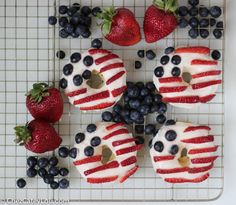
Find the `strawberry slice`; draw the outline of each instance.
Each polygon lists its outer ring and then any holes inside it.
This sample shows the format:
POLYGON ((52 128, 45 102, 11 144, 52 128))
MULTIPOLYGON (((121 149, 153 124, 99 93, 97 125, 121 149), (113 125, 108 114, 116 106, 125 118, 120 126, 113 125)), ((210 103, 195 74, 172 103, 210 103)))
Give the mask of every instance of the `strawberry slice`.
POLYGON ((123 183, 125 181, 137 171, 138 167, 139 166, 135 166, 135 167, 131 169, 120 179, 120 183, 123 183))
POLYGON ((123 68, 124 66, 124 64, 122 63, 112 63, 114 64, 110 64, 105 66, 100 69, 100 71, 101 73, 107 71, 114 69, 123 68))
POLYGON ((187 47, 177 48, 175 51, 175 53, 195 53, 204 54, 208 54, 210 53, 210 49, 207 47, 199 46, 195 46, 197 47, 187 47))
POLYGON ((199 167, 189 168, 189 171, 187 172, 192 173, 196 173, 205 172, 211 169, 212 169, 212 168, 214 164, 212 163, 208 166, 199 167))
POLYGON ((209 173, 206 174, 200 177, 194 179, 178 178, 167 178, 163 179, 167 182, 172 183, 188 183, 186 182, 193 183, 197 183, 201 182, 205 180, 210 176, 209 173))
POLYGON ((103 137, 103 140, 105 140, 109 139, 114 136, 123 134, 127 134, 130 132, 125 128, 121 128, 123 129, 116 130, 103 137))
POLYGON ((219 63, 217 61, 213 60, 207 60, 195 59, 191 61, 191 65, 209 65, 209 66, 213 65, 217 65, 219 63))
POLYGON ((90 163, 101 161, 102 157, 102 155, 97 155, 95 156, 89 157, 79 160, 73 162, 73 163, 75 166, 80 165, 81 165, 85 164, 90 163))
POLYGON ((187 127, 184 131, 185 132, 190 132, 198 130, 205 130, 209 131, 212 129, 210 127, 206 126, 191 126, 187 127))
POLYGON ((134 138, 129 138, 127 139, 119 140, 112 142, 112 144, 114 147, 124 144, 136 141, 136 139, 134 138))
POLYGON ((206 143, 214 141, 214 137, 213 135, 209 135, 207 136, 203 136, 197 137, 186 139, 181 140, 181 142, 188 143, 197 144, 206 143))
POLYGON ((124 126, 124 123, 122 122, 120 123, 115 123, 110 125, 106 127, 107 130, 111 130, 118 127, 123 126, 124 126))
POLYGON ((97 105, 86 107, 80 107, 80 110, 99 110, 107 108, 112 106, 116 103, 114 102, 109 102, 111 103, 105 102, 107 103, 101 103, 97 105))
POLYGON ((181 167, 179 168, 164 169, 156 169, 156 173, 163 174, 169 174, 183 172, 189 171, 189 167, 181 167))
POLYGON ((160 93, 170 93, 177 92, 181 92, 187 89, 187 86, 177 86, 175 87, 160 87, 159 90, 160 93))
POLYGON ((137 145, 125 148, 120 149, 116 151, 116 154, 119 155, 128 154, 126 153, 134 152, 140 149, 141 149, 142 145, 140 144, 138 145, 137 145))
POLYGON ((171 103, 186 103, 190 104, 191 102, 191 104, 198 103, 200 100, 201 99, 197 96, 181 96, 177 97, 166 97, 162 99, 164 101, 162 102, 171 103))
POLYGON ((178 82, 182 82, 182 78, 180 77, 166 77, 164 78, 159 78, 159 82, 162 83, 167 83, 178 82))
POLYGON ((114 181, 118 179, 118 175, 114 175, 116 176, 112 176, 100 178, 87 178, 87 182, 90 183, 99 183, 97 184, 101 183, 105 183, 114 181))
POLYGON ((198 89, 199 89, 207 87, 214 85, 220 84, 223 82, 220 80, 214 80, 210 81, 204 82, 193 84, 192 85, 192 89, 195 89, 193 90, 198 89))
POLYGON ((112 90, 111 93, 112 93, 113 97, 116 97, 122 94, 127 88, 126 84, 125 86, 123 86, 119 88, 112 90))
POLYGON ((215 161, 218 157, 219 156, 213 156, 209 157, 195 158, 191 159, 191 162, 194 164, 198 164, 211 163, 215 161))
POLYGON ((126 72, 127 71, 121 71, 119 72, 107 80, 106 83, 108 85, 112 83, 122 77, 126 72))
POLYGON ((98 65, 103 63, 112 59, 119 58, 116 54, 111 53, 107 55, 99 58, 95 60, 95 64, 98 65))
POLYGON ((200 98, 200 102, 202 103, 206 103, 212 100, 215 96, 215 94, 212 94, 207 96, 201 97, 200 98))
POLYGON ((195 74, 192 75, 192 78, 196 79, 194 78, 199 78, 203 77, 210 76, 220 75, 221 74, 221 70, 211 70, 213 71, 208 71, 195 74))
POLYGON ((215 152, 217 150, 218 146, 212 146, 214 147, 209 147, 194 149, 190 149, 188 153, 189 154, 197 154, 211 152, 215 152))
POLYGON ((175 157, 176 156, 168 155, 166 156, 154 156, 153 158, 154 162, 165 161, 169 160, 173 160, 175 157))
POLYGON ((137 162, 137 160, 136 156, 132 156, 122 161, 121 162, 121 166, 124 166, 122 167, 127 166, 128 166, 137 162))
POLYGON ((84 89, 80 89, 72 92, 66 93, 64 94, 69 97, 73 97, 78 95, 83 94, 87 92, 87 88, 82 88, 84 89))
POLYGON ((104 49, 91 49, 88 51, 90 55, 96 54, 100 53, 98 54, 107 54, 111 53, 111 52, 104 49))

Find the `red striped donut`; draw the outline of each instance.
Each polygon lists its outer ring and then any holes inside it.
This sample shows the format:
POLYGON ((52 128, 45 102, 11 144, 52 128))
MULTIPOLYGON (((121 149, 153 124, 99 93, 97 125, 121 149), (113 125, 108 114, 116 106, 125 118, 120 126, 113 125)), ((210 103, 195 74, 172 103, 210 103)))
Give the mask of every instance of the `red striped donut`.
POLYGON ((126 88, 126 72, 123 61, 119 57, 118 55, 114 54, 109 51, 102 49, 90 49, 82 54, 78 53, 73 53, 71 56, 70 62, 64 66, 63 70, 63 74, 60 81, 60 87, 64 89, 66 96, 68 96, 70 103, 81 109, 79 110, 101 110, 113 106, 121 97, 126 88), (93 86, 95 83, 95 77, 100 77, 100 82, 97 87, 93 86), (92 76, 95 76, 93 79, 92 76))
POLYGON ((210 57, 210 49, 206 47, 201 47, 184 47, 178 48, 171 53, 167 55, 163 56, 161 61, 163 65, 159 65, 155 70, 153 80, 157 90, 161 93, 163 97, 163 101, 167 102, 174 106, 178 107, 187 108, 191 108, 202 103, 206 103, 212 100, 214 97, 219 84, 222 82, 220 78, 221 70, 217 69, 218 62, 210 57), (188 73, 190 78, 187 82, 183 79, 183 74, 185 74, 188 73))
POLYGON ((182 122, 176 122, 176 124, 168 125, 163 126, 159 131, 157 135, 153 138, 150 151, 151 158, 152 162, 155 172, 161 176, 166 182, 173 183, 197 183, 201 182, 205 180, 209 177, 209 171, 214 167, 214 162, 218 157, 214 154, 217 150, 218 146, 214 146, 214 137, 209 134, 210 127, 206 126, 200 126, 182 122))

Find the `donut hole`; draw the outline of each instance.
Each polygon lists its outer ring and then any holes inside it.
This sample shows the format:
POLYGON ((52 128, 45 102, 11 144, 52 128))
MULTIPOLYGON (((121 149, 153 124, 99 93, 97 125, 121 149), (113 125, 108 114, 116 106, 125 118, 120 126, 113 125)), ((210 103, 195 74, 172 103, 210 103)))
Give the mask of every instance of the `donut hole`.
POLYGON ((102 164, 106 164, 111 161, 115 159, 115 156, 112 151, 108 146, 104 145, 102 147, 102 161, 101 159, 102 164))
POLYGON ((179 164, 183 167, 185 167, 189 166, 190 160, 188 156, 187 157, 188 150, 185 148, 184 147, 181 151, 181 155, 178 160, 179 164))
POLYGON ((99 89, 103 87, 105 81, 103 75, 97 71, 95 70, 94 69, 91 73, 91 75, 90 79, 86 82, 88 86, 94 89, 99 89))
POLYGON ((190 84, 190 83, 192 79, 192 75, 188 72, 184 72, 182 75, 182 77, 183 81, 189 84, 190 84))

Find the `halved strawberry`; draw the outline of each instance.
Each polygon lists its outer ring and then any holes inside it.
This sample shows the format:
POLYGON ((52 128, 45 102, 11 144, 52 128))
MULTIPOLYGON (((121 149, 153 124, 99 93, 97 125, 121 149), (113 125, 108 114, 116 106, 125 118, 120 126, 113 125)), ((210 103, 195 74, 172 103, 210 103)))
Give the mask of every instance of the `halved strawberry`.
POLYGON ((87 182, 90 183, 105 183, 114 181, 118 179, 118 175, 113 176, 99 178, 87 178, 87 182))
POLYGON ((120 179, 120 183, 123 183, 125 181, 132 175, 137 171, 138 167, 139 166, 135 166, 135 167, 131 169, 120 179))

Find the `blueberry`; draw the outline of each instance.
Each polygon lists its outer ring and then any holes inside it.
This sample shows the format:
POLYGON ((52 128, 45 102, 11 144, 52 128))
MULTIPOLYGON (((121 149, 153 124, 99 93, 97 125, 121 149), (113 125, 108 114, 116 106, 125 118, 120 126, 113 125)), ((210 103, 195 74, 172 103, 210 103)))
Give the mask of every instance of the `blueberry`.
POLYGON ((146 135, 150 135, 154 133, 155 133, 156 127, 155 129, 155 125, 151 124, 147 124, 145 127, 145 133, 146 135))
POLYGON ((67 11, 67 15, 71 17, 77 12, 77 9, 74 7, 70 7, 67 11))
POLYGON ((165 115, 161 114, 156 117, 156 121, 160 124, 164 124, 166 120, 166 119, 165 115))
POLYGON ((46 174, 43 178, 44 182, 47 184, 51 184, 54 180, 54 176, 50 174, 46 174))
POLYGON ((94 153, 94 148, 90 146, 86 146, 88 147, 85 147, 84 152, 85 155, 89 157, 90 155, 91 157, 94 153))
POLYGON ((145 96, 144 101, 145 104, 147 105, 151 105, 153 101, 153 100, 152 96, 148 95, 149 96, 145 96))
POLYGON ((136 86, 131 86, 127 88, 127 91, 128 97, 134 98, 132 97, 138 97, 140 93, 139 88, 136 86))
POLYGON ((148 144, 149 148, 151 149, 153 145, 152 146, 152 141, 154 140, 151 139, 148 144))
POLYGON ((156 57, 156 54, 152 51, 154 50, 148 50, 147 49, 146 54, 147 59, 152 60, 156 57))
POLYGON ((215 18, 217 18, 221 16, 222 12, 221 8, 217 6, 214 6, 210 8, 210 15, 215 18))
POLYGON ((181 16, 186 16, 188 13, 188 8, 185 6, 180 6, 178 9, 178 15, 181 16))
POLYGON ((65 57, 65 52, 61 50, 60 50, 56 52, 56 57, 60 59, 64 59, 65 57))
POLYGON ((130 108, 137 109, 139 108, 141 104, 139 100, 137 99, 130 99, 129 104, 130 108))
POLYGON ((49 165, 54 166, 56 166, 58 163, 58 158, 54 156, 50 158, 49 161, 49 165))
POLYGON ((75 142, 78 144, 82 142, 82 140, 83 142, 85 138, 85 134, 83 133, 77 133, 75 137, 75 142))
POLYGON ((127 116, 124 116, 124 120, 126 124, 132 124, 134 121, 129 118, 131 117, 127 116))
POLYGON ((141 115, 139 111, 135 110, 131 110, 130 115, 130 119, 134 121, 135 121, 139 118, 140 118, 141 115))
POLYGON ((75 26, 79 26, 77 25, 81 24, 81 14, 79 13, 77 13, 72 16, 74 17, 71 17, 70 22, 72 24, 75 26))
POLYGON ((137 136, 136 138, 135 136, 135 141, 136 145, 144 144, 145 141, 143 137, 139 136, 137 136))
POLYGON ((158 112, 159 114, 163 114, 166 113, 167 109, 167 105, 164 103, 162 102, 158 104, 159 106, 158 112))
POLYGON ((72 157, 70 158, 75 159, 77 156, 77 148, 71 148, 69 151, 69 157, 72 157))
POLYGON ((146 84, 146 88, 147 88, 152 92, 153 92, 157 89, 156 88, 153 82, 147 82, 146 84))
POLYGON ((176 139, 177 135, 177 133, 173 130, 169 130, 165 133, 165 137, 167 141, 174 141, 176 139))
POLYGON ((113 121, 117 123, 119 123, 123 121, 122 116, 120 114, 116 113, 115 113, 113 117, 113 121))
POLYGON ((76 63, 80 61, 81 59, 81 54, 77 52, 73 53, 70 57, 70 59, 72 63, 76 63))
POLYGON ((188 3, 193 6, 195 6, 199 4, 199 0, 188 0, 188 3))
POLYGON ((170 59, 168 55, 165 55, 161 57, 160 62, 163 66, 164 65, 168 64, 170 59))
POLYGON ((78 3, 73 3, 72 6, 73 7, 77 9, 77 12, 80 8, 80 4, 78 3))
POLYGON ((37 170, 36 169, 31 167, 32 168, 27 169, 27 176, 31 178, 35 177, 37 174, 37 170))
POLYGON ((86 29, 84 33, 83 33, 80 35, 84 38, 89 38, 91 34, 91 31, 87 29, 86 29))
POLYGON ((94 7, 92 10, 92 15, 96 17, 98 13, 101 13, 102 11, 100 7, 94 7))
POLYGON ((147 115, 150 111, 150 107, 147 105, 141 105, 139 109, 140 113, 144 115, 147 115))
POLYGON ((68 84, 66 79, 64 78, 62 78, 61 80, 60 78, 59 85, 62 89, 66 89, 68 84))
POLYGON ((219 60, 221 58, 221 54, 218 50, 214 50, 211 55, 214 60, 219 60))
POLYGON ((205 18, 201 19, 200 18, 199 24, 201 28, 205 28, 209 26, 210 22, 210 20, 205 18))
POLYGON ((65 189, 69 187, 69 181, 66 179, 61 179, 59 182, 59 186, 61 189, 65 189))
POLYGON ((58 189, 59 185, 59 183, 54 181, 50 183, 50 188, 53 189, 58 189))
POLYGON ((73 78, 73 82, 75 86, 80 86, 83 82, 83 77, 82 79, 81 75, 75 75, 73 78))
POLYGON ((174 55, 171 60, 171 62, 175 65, 179 65, 181 62, 181 57, 178 55, 174 55))
POLYGON ((140 69, 142 67, 142 63, 139 61, 135 61, 135 69, 140 69))
POLYGON ((87 32, 88 28, 85 26, 81 24, 80 24, 76 27, 75 32, 75 33, 82 36, 83 33, 87 32))
POLYGON ((49 163, 49 160, 47 158, 43 157, 41 158, 39 158, 38 161, 38 167, 43 168, 47 167, 49 163))
POLYGON ((180 28, 186 28, 188 25, 188 20, 184 18, 180 18, 179 21, 179 22, 178 24, 180 28))
POLYGON ((143 50, 138 50, 137 55, 139 56, 137 57, 144 58, 145 54, 145 51, 143 50))
POLYGON ((67 38, 69 35, 66 31, 65 29, 61 29, 59 32, 59 36, 62 38, 67 38))
POLYGON ((200 36, 205 39, 206 38, 209 36, 209 31, 206 29, 200 29, 200 36))
POLYGON ((67 6, 63 5, 59 6, 59 13, 62 14, 66 14, 68 10, 67 6))
POLYGON ((173 47, 167 47, 164 52, 166 55, 171 54, 173 51, 174 53, 175 48, 173 47))
POLYGON ((135 125, 135 132, 138 134, 143 134, 144 132, 144 126, 142 125, 135 125))
POLYGON ((129 87, 135 86, 134 85, 134 83, 129 81, 127 83, 128 88, 129 87))
POLYGON ((135 85, 136 86, 140 89, 144 88, 144 83, 142 82, 139 82, 135 83, 135 85))
POLYGON ((68 157, 69 151, 70 150, 66 147, 60 147, 58 151, 58 153, 60 157, 64 158, 68 157))
POLYGON ((196 39, 199 35, 199 33, 198 29, 195 29, 193 28, 189 30, 189 35, 192 39, 196 39))
POLYGON ((122 110, 122 106, 118 104, 117 104, 113 107, 113 111, 120 114, 122 110))
POLYGON ((68 23, 65 27, 66 28, 64 28, 67 33, 70 34, 74 32, 75 28, 72 24, 68 23))
POLYGON ((49 24, 51 25, 55 25, 57 22, 57 18, 54 16, 49 16, 48 21, 49 24))
POLYGON ((37 158, 32 156, 31 156, 27 158, 27 165, 30 167, 35 167, 37 164, 37 158))
POLYGON ((176 123, 176 121, 171 119, 169 120, 167 120, 165 124, 167 126, 171 125, 175 125, 176 123))
POLYGON ((97 137, 93 137, 90 142, 91 146, 95 147, 96 146, 100 145, 101 143, 101 138, 96 136, 97 137))
POLYGON ((86 131, 87 129, 87 132, 91 133, 96 131, 97 127, 96 125, 91 123, 91 124, 88 125, 86 131))
POLYGON ((147 88, 143 88, 142 90, 141 88, 140 95, 144 97, 145 96, 147 96, 150 92, 151 91, 147 88))
POLYGON ((93 63, 93 58, 90 56, 86 56, 85 58, 84 56, 83 62, 85 66, 91 66, 93 63))
POLYGON ((214 29, 213 34, 214 35, 216 39, 220 39, 221 38, 223 34, 221 30, 222 29, 214 29))
POLYGON ((19 188, 24 188, 26 186, 26 182, 23 178, 19 178, 16 183, 19 188))
POLYGON ((88 31, 88 30, 90 27, 92 23, 92 18, 87 16, 82 16, 80 15, 79 23, 87 27, 88 28, 84 31, 88 31))
POLYGON ((91 14, 92 11, 89 6, 83 6, 81 9, 81 13, 87 16, 91 14))
POLYGON ((63 74, 67 76, 71 75, 73 71, 73 65, 71 64, 66 64, 63 68, 63 74))
POLYGON ((72 35, 71 36, 74 38, 78 38, 79 36, 80 35, 75 32, 74 32, 70 34, 72 35))
POLYGON ((199 20, 195 17, 191 17, 193 18, 190 18, 189 23, 189 25, 193 28, 197 28, 199 24, 199 20))
POLYGON ((62 168, 59 170, 59 174, 62 176, 67 176, 69 174, 69 170, 66 168, 62 168))
POLYGON ((210 25, 211 27, 215 25, 216 24, 216 20, 214 18, 210 18, 210 25))
POLYGON ((107 111, 106 111, 102 113, 102 120, 106 122, 111 122, 113 120, 113 116, 111 112, 107 111))
POLYGON ((216 27, 218 28, 222 28, 223 30, 223 21, 219 21, 218 23, 217 21, 216 27))
POLYGON ((199 15, 202 17, 207 17, 209 14, 209 10, 205 7, 200 7, 199 10, 199 15))
POLYGON ((178 145, 172 145, 169 152, 170 152, 170 154, 174 155, 178 153, 179 149, 178 145))
POLYGON ((135 121, 136 124, 144 124, 144 119, 143 115, 140 114, 139 119, 138 117, 135 121))
POLYGON ((198 15, 198 11, 199 12, 197 7, 193 6, 193 7, 189 9, 189 15, 193 17, 198 15))
POLYGON ((159 94, 155 94, 153 97, 153 101, 156 103, 160 103, 162 99, 162 96, 159 94))
POLYGON ((128 96, 129 95, 125 95, 123 96, 124 100, 124 103, 128 103, 130 99, 128 96))
POLYGON ((162 66, 158 66, 160 67, 155 68, 154 73, 156 77, 162 77, 164 74, 164 70, 162 66))
POLYGON ((60 17, 59 20, 59 25, 64 28, 68 23, 68 21, 67 17, 60 17))
POLYGON ((97 39, 95 39, 91 42, 91 46, 94 48, 97 48, 98 49, 102 47, 102 41, 101 40, 96 38, 97 39))
POLYGON ((176 67, 174 67, 171 72, 172 76, 176 77, 180 76, 181 72, 180 68, 176 67))
POLYGON ((47 173, 48 175, 48 173, 45 168, 40 168, 40 170, 39 168, 37 172, 39 176, 43 178, 47 173))
POLYGON ((56 167, 51 167, 48 169, 48 173, 54 176, 57 176, 59 173, 59 169, 56 167))
POLYGON ((158 142, 155 142, 154 147, 154 149, 158 152, 162 152, 164 148, 164 144, 160 141, 156 141, 158 142))
POLYGON ((159 107, 157 104, 153 104, 155 105, 152 105, 149 113, 153 113, 158 111, 159 107))
POLYGON ((86 80, 90 79, 92 74, 91 71, 87 70, 86 70, 82 73, 82 77, 86 80))

